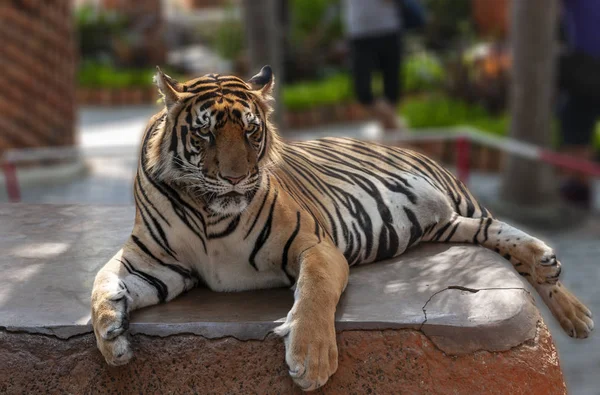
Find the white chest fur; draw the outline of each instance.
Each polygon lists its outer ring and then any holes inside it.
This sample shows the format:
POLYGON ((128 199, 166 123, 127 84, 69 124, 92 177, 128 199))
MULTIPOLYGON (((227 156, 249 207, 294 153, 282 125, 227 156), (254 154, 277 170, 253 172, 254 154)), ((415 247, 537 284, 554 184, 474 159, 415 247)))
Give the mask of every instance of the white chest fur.
POLYGON ((253 260, 254 266, 249 262, 252 254, 252 243, 214 240, 207 243, 208 256, 200 261, 196 262, 196 268, 209 288, 216 291, 238 291, 286 286, 290 285, 286 275, 274 261, 272 256, 266 251, 257 253, 253 260))

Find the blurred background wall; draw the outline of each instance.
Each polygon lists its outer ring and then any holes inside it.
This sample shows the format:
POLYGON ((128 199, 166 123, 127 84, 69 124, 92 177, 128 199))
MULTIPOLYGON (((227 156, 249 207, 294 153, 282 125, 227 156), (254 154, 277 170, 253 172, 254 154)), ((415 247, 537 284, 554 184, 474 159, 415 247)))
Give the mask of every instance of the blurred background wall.
POLYGON ((4 1, 0 3, 0 64, 2 69, 0 73, 0 84, 2 92, 0 96, 0 153, 8 149, 34 147, 73 145, 76 139, 75 130, 76 113, 75 92, 76 65, 77 51, 71 3, 66 1, 4 1))

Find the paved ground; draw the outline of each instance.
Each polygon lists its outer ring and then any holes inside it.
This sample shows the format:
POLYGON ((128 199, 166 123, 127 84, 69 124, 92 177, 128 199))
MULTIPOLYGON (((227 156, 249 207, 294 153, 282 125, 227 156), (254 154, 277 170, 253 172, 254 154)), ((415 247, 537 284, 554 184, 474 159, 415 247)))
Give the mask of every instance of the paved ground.
MULTIPOLYGON (((129 204, 133 204, 132 191, 132 181, 136 165, 136 158, 133 152, 130 156, 116 159, 89 158, 87 162, 91 170, 87 176, 62 185, 38 185, 23 189, 23 201, 35 203, 129 204)), ((578 224, 567 229, 528 229, 531 233, 543 239, 556 248, 564 267, 564 281, 591 309, 596 317, 600 317, 600 260, 600 215, 594 214, 578 224)), ((138 142, 147 119, 155 110, 150 107, 139 107, 122 110, 100 110, 90 109, 81 111, 81 144, 87 147, 109 145, 133 146, 138 142)), ((558 346, 570 393, 577 395, 600 394, 600 378, 597 374, 600 370, 600 335, 596 333, 589 340, 577 341, 567 338, 546 309, 541 309, 558 346)), ((373 122, 357 125, 345 125, 303 132, 304 136, 317 137, 321 135, 343 135, 349 133, 356 137, 376 137, 381 132, 373 122)), ((498 177, 481 174, 473 174, 469 187, 484 200, 495 196, 499 182, 498 177)), ((596 184, 596 207, 600 208, 600 185, 596 184)), ((0 189, 0 201, 6 201, 5 191, 0 189)))

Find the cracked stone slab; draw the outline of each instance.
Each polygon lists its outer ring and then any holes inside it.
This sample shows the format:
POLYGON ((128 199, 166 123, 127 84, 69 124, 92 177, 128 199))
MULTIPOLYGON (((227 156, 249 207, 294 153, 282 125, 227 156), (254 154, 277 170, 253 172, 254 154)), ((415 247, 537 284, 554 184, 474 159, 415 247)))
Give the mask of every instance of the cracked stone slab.
MULTIPOLYGON (((484 349, 492 351, 506 350, 533 338, 540 318, 524 282, 506 261, 495 253, 476 246, 440 244, 424 244, 395 259, 352 269, 349 286, 341 298, 336 317, 337 330, 374 330, 408 328, 422 330, 444 353, 459 354, 484 349)), ((63 338, 90 332, 90 294, 95 274, 126 240, 132 228, 134 207, 0 204, 0 271, 0 327, 13 331, 47 334, 63 338)), ((197 289, 169 303, 143 309, 133 313, 130 329, 134 333, 161 336, 180 334, 195 334, 209 338, 234 337, 241 340, 264 339, 275 326, 284 319, 293 302, 292 291, 281 289, 236 293, 214 293, 206 289, 197 289)))

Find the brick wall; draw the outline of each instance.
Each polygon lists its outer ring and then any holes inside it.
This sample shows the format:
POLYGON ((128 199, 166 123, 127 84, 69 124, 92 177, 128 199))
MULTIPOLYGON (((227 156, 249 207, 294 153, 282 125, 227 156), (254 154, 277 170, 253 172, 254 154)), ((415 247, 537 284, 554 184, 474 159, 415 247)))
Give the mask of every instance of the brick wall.
POLYGON ((2 0, 0 4, 0 153, 10 148, 73 145, 75 141, 74 125, 75 121, 75 49, 71 13, 71 0, 2 0))

